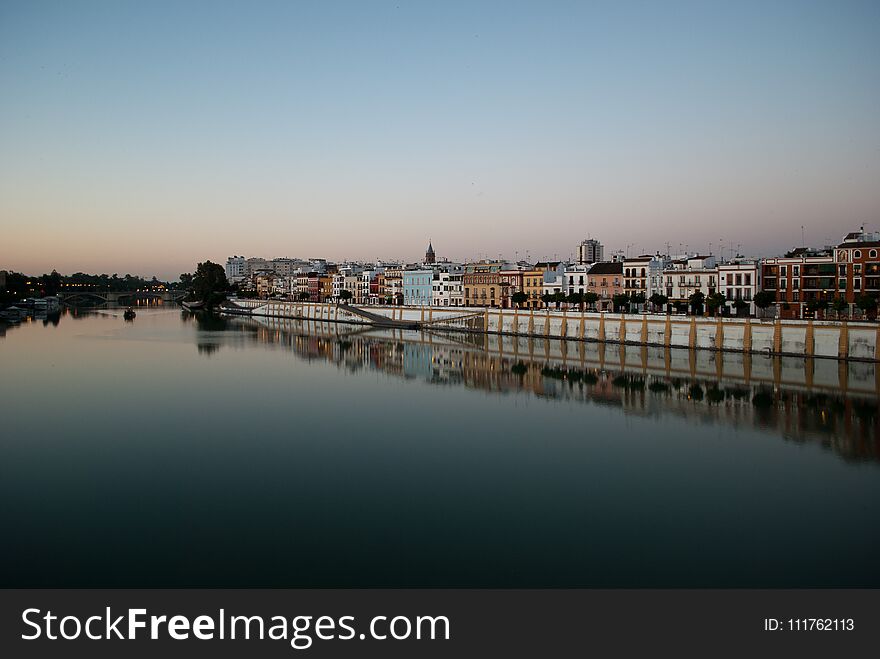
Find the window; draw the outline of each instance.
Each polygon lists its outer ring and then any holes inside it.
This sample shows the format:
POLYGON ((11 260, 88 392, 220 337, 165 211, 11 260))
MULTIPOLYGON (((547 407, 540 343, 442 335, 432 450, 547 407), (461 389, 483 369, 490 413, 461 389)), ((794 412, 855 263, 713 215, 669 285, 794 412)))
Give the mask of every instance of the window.
POLYGON ((861 290, 861 279, 856 277, 853 281, 853 286, 854 290, 861 290))
POLYGON ((872 258, 876 258, 877 256, 877 250, 875 249, 873 249, 869 251, 869 257, 872 258))
POLYGON ((854 267, 854 274, 861 274, 862 268, 861 264, 854 264, 853 269, 854 267))
POLYGON ((798 292, 794 292, 793 295, 793 299, 792 297, 793 302, 799 302, 800 300, 799 294, 798 292))
POLYGON ((800 268, 798 265, 794 265, 792 271, 793 276, 799 276, 800 274, 800 268))
POLYGON ((838 268, 839 276, 843 277, 844 276, 846 275, 846 265, 839 265, 838 268))
POLYGON ((859 250, 854 250, 853 253, 853 258, 856 259, 861 258, 861 251, 859 250))
POLYGON ((780 267, 780 273, 783 277, 787 276, 787 266, 783 266, 785 265, 781 266, 780 267))
POLYGON ((792 288, 793 290, 797 290, 799 289, 800 281, 799 279, 794 279, 792 282, 792 288))

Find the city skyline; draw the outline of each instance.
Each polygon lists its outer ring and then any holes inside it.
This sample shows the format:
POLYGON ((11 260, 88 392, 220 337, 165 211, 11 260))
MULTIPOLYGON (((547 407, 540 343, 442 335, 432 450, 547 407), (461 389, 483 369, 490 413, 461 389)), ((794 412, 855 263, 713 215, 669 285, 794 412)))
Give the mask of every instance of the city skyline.
POLYGON ((707 3, 551 4, 267 3, 250 8, 234 3, 191 4, 77 3, 68 5, 1 2, 0 79, 6 101, 0 109, 0 222, 0 267, 35 274, 51 271, 130 272, 172 280, 206 258, 222 264, 229 254, 360 260, 420 258, 430 236, 439 256, 459 261, 488 257, 569 258, 587 235, 600 239, 608 254, 618 249, 649 252, 688 245, 691 252, 737 248, 747 255, 770 256, 800 245, 825 246, 855 228, 880 229, 880 134, 876 117, 880 86, 874 63, 880 58, 880 7, 870 2, 711 5, 707 3))

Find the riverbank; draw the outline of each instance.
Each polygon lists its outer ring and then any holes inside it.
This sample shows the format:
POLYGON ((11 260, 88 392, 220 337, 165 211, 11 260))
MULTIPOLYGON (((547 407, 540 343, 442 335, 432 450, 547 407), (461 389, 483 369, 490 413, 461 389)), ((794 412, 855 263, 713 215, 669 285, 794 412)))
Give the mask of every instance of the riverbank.
MULTIPOLYGON (((441 331, 468 332, 625 344, 843 360, 876 361, 880 358, 877 348, 880 343, 880 324, 864 322, 728 318, 710 318, 655 314, 627 314, 545 310, 497 309, 454 307, 416 307, 368 306, 369 313, 391 319, 418 323, 421 327, 441 331)), ((222 308, 223 313, 361 324, 373 324, 355 312, 329 303, 292 302, 242 299, 233 301, 235 305, 222 308)))

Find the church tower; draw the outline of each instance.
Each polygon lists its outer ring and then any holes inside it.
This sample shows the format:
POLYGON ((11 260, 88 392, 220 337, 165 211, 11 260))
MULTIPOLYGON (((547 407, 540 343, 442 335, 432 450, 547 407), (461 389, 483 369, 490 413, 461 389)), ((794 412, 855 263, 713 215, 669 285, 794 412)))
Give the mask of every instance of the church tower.
POLYGON ((425 256, 424 264, 434 264, 436 260, 435 253, 432 245, 429 239, 429 243, 425 256))

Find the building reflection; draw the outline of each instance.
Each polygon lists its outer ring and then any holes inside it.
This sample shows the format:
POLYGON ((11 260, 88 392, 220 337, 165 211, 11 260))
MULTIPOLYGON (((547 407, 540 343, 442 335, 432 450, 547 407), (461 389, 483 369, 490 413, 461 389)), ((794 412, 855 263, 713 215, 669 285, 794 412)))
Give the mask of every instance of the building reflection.
POLYGON ((222 320, 224 340, 251 341, 289 350, 306 360, 324 360, 350 372, 373 370, 434 385, 458 386, 501 394, 525 393, 539 398, 556 399, 620 408, 624 413, 646 417, 676 416, 697 423, 759 429, 793 442, 817 442, 849 461, 880 461, 878 438, 878 396, 880 368, 873 363, 787 358, 769 358, 741 354, 479 335, 371 329, 351 325, 282 319, 234 317, 222 320))

